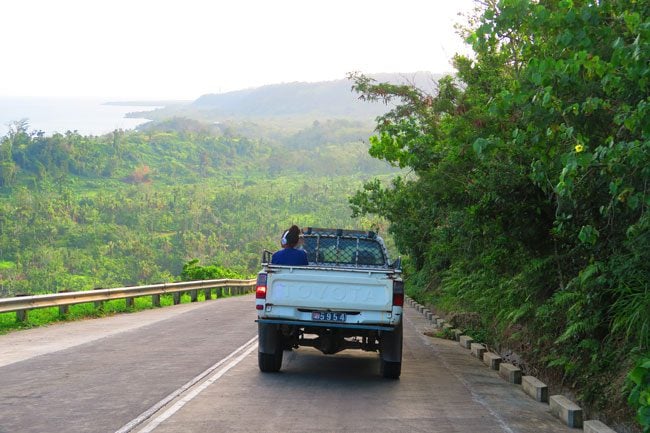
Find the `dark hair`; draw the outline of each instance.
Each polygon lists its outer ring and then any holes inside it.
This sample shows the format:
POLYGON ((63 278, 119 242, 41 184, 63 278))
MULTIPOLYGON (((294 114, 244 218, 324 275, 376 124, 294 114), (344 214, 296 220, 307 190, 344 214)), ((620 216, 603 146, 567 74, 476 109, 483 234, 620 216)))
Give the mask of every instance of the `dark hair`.
POLYGON ((281 241, 283 247, 291 248, 298 244, 300 236, 300 229, 297 225, 292 225, 289 229, 284 232, 281 241))

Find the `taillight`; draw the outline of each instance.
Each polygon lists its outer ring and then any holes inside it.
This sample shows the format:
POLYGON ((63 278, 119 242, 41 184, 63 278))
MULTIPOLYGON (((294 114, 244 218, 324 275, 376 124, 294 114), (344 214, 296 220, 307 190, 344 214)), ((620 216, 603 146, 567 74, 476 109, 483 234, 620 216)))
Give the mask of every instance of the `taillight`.
POLYGON ((403 281, 399 280, 394 280, 393 283, 393 306, 398 306, 402 307, 404 302, 404 285, 403 281))
POLYGON ((266 299, 267 285, 267 274, 263 273, 259 273, 257 278, 256 293, 256 299, 266 299))

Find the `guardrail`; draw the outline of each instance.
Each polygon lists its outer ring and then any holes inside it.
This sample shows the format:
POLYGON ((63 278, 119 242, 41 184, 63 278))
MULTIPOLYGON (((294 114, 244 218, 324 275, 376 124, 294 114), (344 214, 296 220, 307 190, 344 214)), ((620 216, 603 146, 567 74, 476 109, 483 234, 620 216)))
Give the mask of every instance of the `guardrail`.
POLYGON ((152 302, 154 306, 160 306, 160 295, 172 293, 174 306, 180 302, 182 292, 190 292, 191 302, 196 302, 198 298, 198 290, 204 290, 206 300, 212 299, 212 289, 216 289, 216 297, 222 297, 227 289, 229 295, 234 295, 248 293, 254 290, 256 280, 217 279, 219 280, 206 280, 172 283, 163 283, 150 285, 105 289, 101 288, 88 291, 70 292, 61 292, 54 294, 23 296, 8 298, 0 298, 0 313, 15 312, 17 321, 27 321, 28 310, 58 306, 60 315, 67 314, 69 305, 93 302, 97 308, 101 308, 105 301, 120 299, 125 299, 127 308, 133 306, 135 297, 152 296, 152 302))

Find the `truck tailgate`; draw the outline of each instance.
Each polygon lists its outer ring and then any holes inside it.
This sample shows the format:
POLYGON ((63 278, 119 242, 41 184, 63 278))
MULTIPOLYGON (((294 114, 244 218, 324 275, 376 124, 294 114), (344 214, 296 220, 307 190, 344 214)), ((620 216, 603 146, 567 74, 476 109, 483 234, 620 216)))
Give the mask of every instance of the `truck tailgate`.
POLYGON ((266 298, 267 304, 278 306, 298 307, 302 309, 333 309, 345 311, 391 311, 392 305, 392 282, 384 272, 351 272, 328 269, 295 268, 290 272, 282 272, 270 274, 266 298))

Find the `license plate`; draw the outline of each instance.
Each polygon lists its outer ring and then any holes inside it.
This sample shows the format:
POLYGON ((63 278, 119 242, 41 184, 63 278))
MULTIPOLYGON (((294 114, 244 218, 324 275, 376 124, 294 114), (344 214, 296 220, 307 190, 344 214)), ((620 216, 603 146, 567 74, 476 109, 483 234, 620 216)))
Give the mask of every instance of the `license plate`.
POLYGON ((346 313, 342 312, 330 312, 312 311, 312 320, 317 321, 341 322, 346 322, 346 313))

